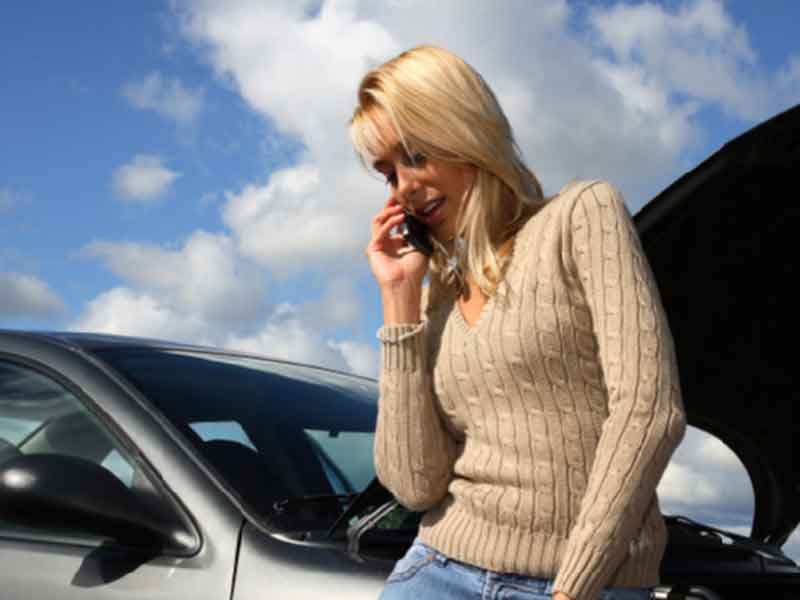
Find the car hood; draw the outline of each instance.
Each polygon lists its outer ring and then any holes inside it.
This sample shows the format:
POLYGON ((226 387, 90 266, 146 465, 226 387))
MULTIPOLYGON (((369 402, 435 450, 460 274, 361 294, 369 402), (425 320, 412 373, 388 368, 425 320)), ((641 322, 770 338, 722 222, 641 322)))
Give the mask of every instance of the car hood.
POLYGON ((797 183, 800 164, 800 104, 736 138, 658 195, 634 217, 658 284, 676 346, 685 405, 689 423, 718 437, 739 456, 751 477, 755 495, 755 512, 751 537, 781 546, 800 520, 800 483, 795 458, 800 452, 800 425, 795 417, 800 385, 798 359, 798 297, 791 291, 798 275, 800 208, 797 183))

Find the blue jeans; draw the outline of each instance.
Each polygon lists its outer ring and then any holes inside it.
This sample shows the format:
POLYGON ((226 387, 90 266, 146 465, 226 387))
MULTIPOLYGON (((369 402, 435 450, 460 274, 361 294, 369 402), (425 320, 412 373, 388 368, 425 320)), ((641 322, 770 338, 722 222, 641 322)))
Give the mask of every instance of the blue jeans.
MULTIPOLYGON (((451 559, 416 539, 405 556, 398 561, 387 580, 379 600, 551 600, 553 592, 553 580, 542 578, 492 572, 451 559)), ((602 590, 599 600, 650 600, 650 590, 646 588, 607 587, 602 590)))

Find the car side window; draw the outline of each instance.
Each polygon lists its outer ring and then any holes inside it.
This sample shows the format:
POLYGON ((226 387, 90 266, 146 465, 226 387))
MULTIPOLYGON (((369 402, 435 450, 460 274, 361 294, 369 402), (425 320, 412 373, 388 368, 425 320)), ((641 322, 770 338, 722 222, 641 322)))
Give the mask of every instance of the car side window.
MULTIPOLYGON (((82 401, 66 388, 49 377, 33 369, 10 362, 0 361, 0 466, 20 455, 41 454, 55 454, 80 458, 104 467, 130 488, 134 485, 135 463, 129 458, 128 453, 94 414, 85 407, 82 401)), ((12 523, 0 522, 0 534, 9 528, 20 530, 12 523)))

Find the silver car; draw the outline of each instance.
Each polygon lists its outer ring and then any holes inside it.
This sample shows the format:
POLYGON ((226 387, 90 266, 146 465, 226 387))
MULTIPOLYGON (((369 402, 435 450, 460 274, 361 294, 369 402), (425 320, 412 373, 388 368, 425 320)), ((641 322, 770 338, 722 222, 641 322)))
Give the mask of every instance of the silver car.
POLYGON ((283 598, 376 598, 391 564, 385 560, 364 562, 348 549, 348 522, 340 520, 346 508, 373 478, 371 447, 376 411, 376 382, 325 370, 229 353, 124 338, 71 334, 40 334, 0 331, 0 599, 11 600, 34 598, 80 599, 157 598, 208 600, 283 598))

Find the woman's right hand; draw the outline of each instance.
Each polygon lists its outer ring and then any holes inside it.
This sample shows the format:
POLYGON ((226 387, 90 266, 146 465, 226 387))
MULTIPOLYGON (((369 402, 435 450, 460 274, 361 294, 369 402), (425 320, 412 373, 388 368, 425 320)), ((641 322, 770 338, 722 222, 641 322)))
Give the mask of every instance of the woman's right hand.
POLYGON ((427 269, 428 257, 408 244, 400 233, 392 233, 393 229, 401 224, 405 217, 402 207, 393 194, 382 209, 372 221, 372 237, 366 249, 371 268, 381 290, 394 289, 408 284, 418 289, 427 269))
POLYGON ((408 244, 400 233, 392 233, 393 229, 401 224, 405 217, 402 207, 393 194, 382 209, 372 221, 372 236, 366 250, 371 268, 381 290, 383 303, 384 324, 417 323, 420 319, 420 311, 422 283, 428 264, 428 257, 408 244))

